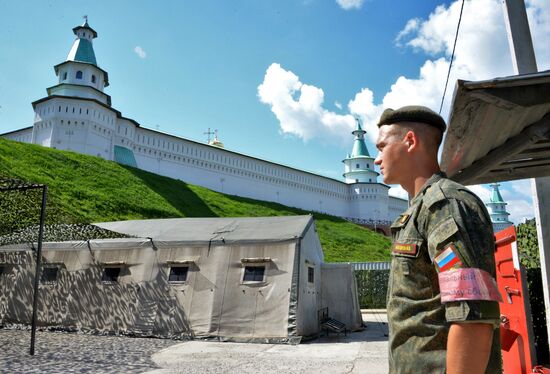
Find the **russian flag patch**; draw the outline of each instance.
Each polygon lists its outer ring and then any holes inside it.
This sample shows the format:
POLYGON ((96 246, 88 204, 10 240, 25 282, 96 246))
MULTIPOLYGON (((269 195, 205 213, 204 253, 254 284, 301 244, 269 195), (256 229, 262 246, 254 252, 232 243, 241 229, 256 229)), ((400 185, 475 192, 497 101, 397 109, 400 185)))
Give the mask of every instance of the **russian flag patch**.
POLYGON ((456 248, 452 243, 443 250, 434 258, 434 262, 436 265, 438 272, 443 272, 452 269, 456 269, 462 266, 460 259, 456 253, 456 248))

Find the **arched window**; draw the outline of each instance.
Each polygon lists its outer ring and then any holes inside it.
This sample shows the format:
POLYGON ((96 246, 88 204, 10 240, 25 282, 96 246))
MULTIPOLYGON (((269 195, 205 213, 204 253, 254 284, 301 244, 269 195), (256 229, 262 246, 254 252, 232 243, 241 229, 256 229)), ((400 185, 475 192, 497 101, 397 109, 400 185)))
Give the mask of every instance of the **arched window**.
POLYGON ((67 72, 64 72, 63 75, 63 80, 66 80, 67 78, 67 72))
POLYGON ((77 71, 76 74, 76 79, 82 79, 83 74, 82 71, 77 71))
POLYGON ((96 83, 96 76, 94 75, 92 75, 91 79, 92 83, 96 83))

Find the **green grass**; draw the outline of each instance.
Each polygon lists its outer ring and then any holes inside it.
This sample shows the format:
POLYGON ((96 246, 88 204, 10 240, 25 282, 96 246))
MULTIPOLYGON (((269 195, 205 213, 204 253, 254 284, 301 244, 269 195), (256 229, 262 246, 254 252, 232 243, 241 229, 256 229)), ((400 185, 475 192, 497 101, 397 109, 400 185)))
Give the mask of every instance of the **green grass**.
MULTIPOLYGON (((309 214, 310 212, 278 204, 218 193, 211 190, 115 163, 95 157, 0 139, 0 175, 48 185, 49 191, 48 204, 49 210, 58 212, 56 220, 66 221, 53 223, 85 223, 120 220, 183 217, 221 217, 268 216, 309 214)), ((337 217, 317 213, 313 213, 327 262, 385 261, 389 259, 390 242, 388 238, 337 217)))

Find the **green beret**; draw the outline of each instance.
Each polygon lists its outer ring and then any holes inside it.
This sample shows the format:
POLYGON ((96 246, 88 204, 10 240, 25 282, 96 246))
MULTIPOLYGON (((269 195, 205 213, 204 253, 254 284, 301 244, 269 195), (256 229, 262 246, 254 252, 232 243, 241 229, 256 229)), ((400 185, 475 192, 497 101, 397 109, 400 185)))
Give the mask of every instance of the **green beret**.
POLYGON ((440 115, 428 108, 423 106, 405 106, 395 110, 389 108, 384 110, 377 125, 378 127, 402 122, 411 122, 424 123, 437 128, 444 132, 446 129, 446 124, 444 120, 440 115))

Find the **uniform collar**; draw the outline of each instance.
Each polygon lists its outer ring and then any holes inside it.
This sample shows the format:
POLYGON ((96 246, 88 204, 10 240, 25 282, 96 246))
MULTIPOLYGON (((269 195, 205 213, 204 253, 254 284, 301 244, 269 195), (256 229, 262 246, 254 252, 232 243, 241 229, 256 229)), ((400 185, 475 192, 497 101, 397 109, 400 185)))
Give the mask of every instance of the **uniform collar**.
POLYGON ((415 204, 420 200, 421 200, 424 195, 426 191, 429 187, 443 178, 447 177, 445 173, 441 171, 432 175, 426 182, 422 187, 421 189, 416 195, 410 202, 411 206, 415 204))

